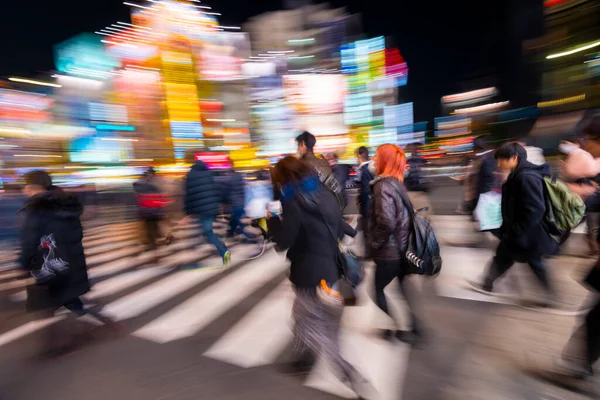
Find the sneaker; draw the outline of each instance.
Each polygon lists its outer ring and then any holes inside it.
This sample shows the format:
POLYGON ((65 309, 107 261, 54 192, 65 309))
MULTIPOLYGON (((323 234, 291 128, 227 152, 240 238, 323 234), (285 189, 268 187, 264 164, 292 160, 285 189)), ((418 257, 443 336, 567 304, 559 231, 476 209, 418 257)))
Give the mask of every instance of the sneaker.
POLYGON ((490 295, 491 293, 492 295, 492 287, 478 282, 472 281, 468 281, 468 283, 474 291, 481 293, 490 295))
POLYGON ((231 263, 231 254, 228 250, 224 255, 223 258, 223 266, 226 267, 230 265, 231 263))

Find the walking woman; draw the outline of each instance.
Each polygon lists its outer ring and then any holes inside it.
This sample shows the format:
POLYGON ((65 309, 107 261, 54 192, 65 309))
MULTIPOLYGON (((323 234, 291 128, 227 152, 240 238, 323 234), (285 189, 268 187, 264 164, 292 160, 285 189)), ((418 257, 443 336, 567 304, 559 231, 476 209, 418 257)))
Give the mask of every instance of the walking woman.
POLYGON ((376 265, 375 284, 376 302, 380 309, 393 318, 389 311, 384 290, 393 279, 397 277, 402 291, 410 310, 411 317, 409 338, 404 337, 408 333, 399 330, 395 332, 388 330, 383 331, 384 337, 390 338, 394 335, 403 340, 408 339, 417 344, 422 337, 422 327, 414 313, 415 305, 412 285, 406 278, 406 272, 404 254, 406 253, 411 222, 408 206, 412 207, 405 187, 403 183, 407 160, 405 154, 397 145, 385 144, 378 148, 376 155, 376 179, 371 183, 372 191, 371 230, 370 235, 371 253, 376 265))
MULTIPOLYGON (((42 317, 51 317, 57 309, 63 307, 71 311, 72 315, 76 317, 90 314, 113 330, 117 331, 117 324, 97 312, 85 308, 80 298, 90 290, 85 257, 82 243, 83 231, 80 219, 83 212, 83 206, 76 195, 65 192, 52 184, 51 178, 46 171, 36 170, 27 173, 24 177, 25 181, 24 194, 29 197, 22 210, 24 218, 21 234, 21 245, 20 266, 35 278, 36 284, 27 288, 27 303, 28 310, 40 313, 42 317)), ((57 356, 67 353, 82 344, 88 333, 70 331, 66 335, 58 331, 57 323, 48 327, 43 356, 57 356)))
POLYGON ((343 373, 342 380, 350 384, 358 394, 364 380, 352 366, 342 358, 338 341, 338 335, 341 312, 342 308, 324 300, 321 294, 324 288, 331 288, 339 280, 339 275, 336 257, 339 239, 354 230, 345 223, 335 195, 324 187, 313 169, 306 163, 294 157, 286 157, 275 166, 272 172, 273 184, 281 191, 282 217, 269 215, 268 222, 269 231, 280 250, 287 250, 287 257, 291 262, 290 278, 296 295, 293 307, 294 329, 294 351, 295 361, 290 364, 288 373, 296 375, 301 375, 309 373, 318 355, 322 355, 343 373))

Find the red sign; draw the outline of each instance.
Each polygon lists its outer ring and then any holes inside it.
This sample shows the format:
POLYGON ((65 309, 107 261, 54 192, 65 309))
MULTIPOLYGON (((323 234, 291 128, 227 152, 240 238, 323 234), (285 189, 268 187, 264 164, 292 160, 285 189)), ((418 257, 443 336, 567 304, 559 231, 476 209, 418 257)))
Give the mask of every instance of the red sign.
POLYGON ((203 152, 194 154, 195 160, 204 162, 210 169, 226 169, 231 168, 231 161, 227 153, 211 152, 203 152))

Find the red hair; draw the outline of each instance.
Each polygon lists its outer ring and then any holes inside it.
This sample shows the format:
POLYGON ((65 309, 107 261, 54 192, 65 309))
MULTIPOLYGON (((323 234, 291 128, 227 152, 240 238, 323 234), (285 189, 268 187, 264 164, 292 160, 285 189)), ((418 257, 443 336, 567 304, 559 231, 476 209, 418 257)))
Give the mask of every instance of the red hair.
POLYGON ((403 183, 407 162, 405 152, 399 146, 392 144, 384 144, 377 149, 376 156, 376 172, 378 176, 387 177, 394 177, 403 183))

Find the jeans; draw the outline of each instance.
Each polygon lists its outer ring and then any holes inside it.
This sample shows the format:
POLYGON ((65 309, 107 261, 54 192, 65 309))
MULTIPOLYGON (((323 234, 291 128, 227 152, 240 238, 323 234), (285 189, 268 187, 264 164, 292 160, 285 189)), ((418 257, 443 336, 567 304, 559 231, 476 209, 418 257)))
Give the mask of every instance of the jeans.
POLYGON ((411 281, 405 279, 406 275, 402 267, 401 261, 383 260, 375 260, 376 267, 375 278, 375 288, 376 302, 379 308, 391 317, 387 304, 387 300, 385 295, 384 290, 396 277, 399 279, 399 284, 403 295, 409 308, 409 312, 411 319, 409 326, 413 332, 422 333, 422 326, 415 314, 418 304, 416 300, 415 291, 411 281))
POLYGON ((600 230, 600 212, 588 212, 586 220, 587 230, 587 235, 590 253, 594 254, 598 254, 599 250, 600 250, 598 242, 600 230))
MULTIPOLYGON (((504 246, 501 242, 491 265, 484 283, 486 290, 492 290, 494 282, 503 275, 514 265, 515 261, 510 254, 504 247, 504 246)), ((535 258, 527 261, 530 268, 543 287, 547 290, 548 294, 553 292, 545 265, 541 258, 535 258)))
POLYGON ((215 220, 215 217, 199 217, 199 222, 202 228, 202 232, 207 242, 215 246, 220 256, 224 257, 227 251, 228 251, 226 246, 222 240, 214 233, 213 228, 213 224, 215 220))
POLYGON ((243 227, 241 223, 241 219, 244 213, 244 207, 242 206, 234 206, 236 207, 232 207, 231 213, 231 217, 228 235, 233 236, 236 232, 238 228, 243 229, 243 227))

